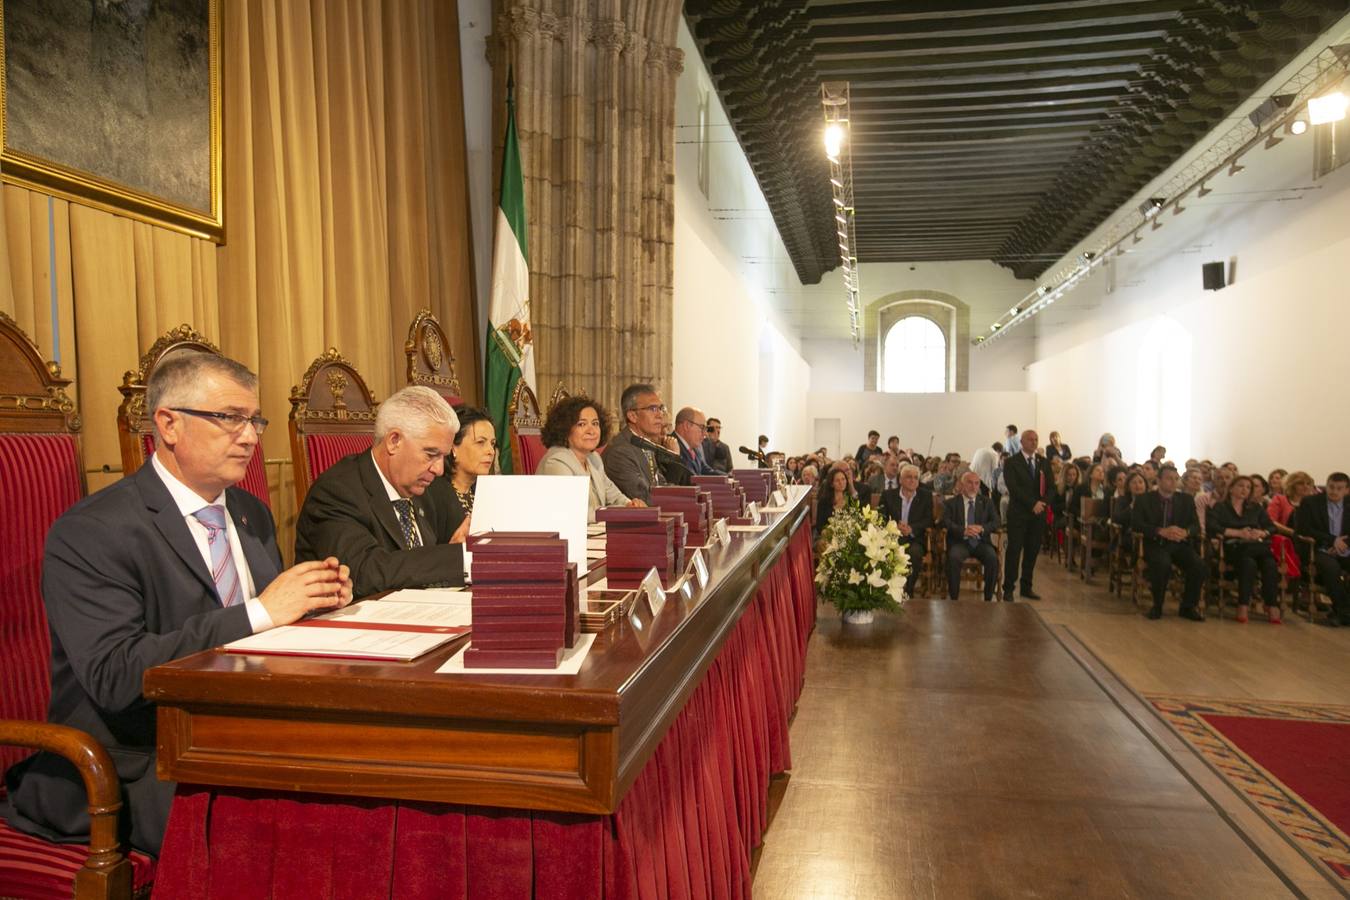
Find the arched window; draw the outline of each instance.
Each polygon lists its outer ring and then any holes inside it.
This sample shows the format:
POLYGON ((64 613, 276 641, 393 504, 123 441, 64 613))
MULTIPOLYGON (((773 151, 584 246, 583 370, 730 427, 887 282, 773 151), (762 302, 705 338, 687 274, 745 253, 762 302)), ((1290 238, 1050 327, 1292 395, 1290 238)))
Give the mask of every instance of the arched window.
POLYGON ((944 392, 946 388, 947 362, 947 348, 945 336, 937 324, 926 316, 912 315, 898 320, 885 335, 883 353, 884 390, 888 392, 906 392, 913 393, 944 392))

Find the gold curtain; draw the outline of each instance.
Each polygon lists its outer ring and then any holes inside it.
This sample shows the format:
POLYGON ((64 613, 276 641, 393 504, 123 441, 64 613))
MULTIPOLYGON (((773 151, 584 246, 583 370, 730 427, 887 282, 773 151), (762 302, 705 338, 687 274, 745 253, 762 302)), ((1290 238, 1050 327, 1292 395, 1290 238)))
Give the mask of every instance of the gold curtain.
MULTIPOLYGON (((403 338, 416 310, 429 306, 447 327, 465 396, 478 397, 480 364, 473 298, 458 27, 455 4, 432 0, 287 0, 238 0, 221 4, 226 244, 220 245, 7 184, 0 221, 0 303, 50 356, 59 337, 65 374, 77 380, 87 466, 120 465, 115 422, 121 376, 158 335, 185 321, 259 373, 264 414, 276 423, 263 439, 268 459, 288 459, 288 394, 313 358, 332 345, 348 355, 380 399, 403 384, 403 338), (52 331, 52 278, 56 283, 58 334, 52 331)), ((284 552, 295 510, 289 465, 268 466, 284 552)))

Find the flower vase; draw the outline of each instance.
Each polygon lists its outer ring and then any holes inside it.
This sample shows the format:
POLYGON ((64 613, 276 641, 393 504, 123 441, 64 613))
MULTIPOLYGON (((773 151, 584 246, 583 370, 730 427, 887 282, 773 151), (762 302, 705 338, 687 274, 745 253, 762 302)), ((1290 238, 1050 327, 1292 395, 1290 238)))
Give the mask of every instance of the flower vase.
POLYGON ((846 624, 859 625, 865 625, 872 624, 874 620, 874 611, 870 609, 865 610, 853 610, 845 611, 842 616, 843 620, 846 624))

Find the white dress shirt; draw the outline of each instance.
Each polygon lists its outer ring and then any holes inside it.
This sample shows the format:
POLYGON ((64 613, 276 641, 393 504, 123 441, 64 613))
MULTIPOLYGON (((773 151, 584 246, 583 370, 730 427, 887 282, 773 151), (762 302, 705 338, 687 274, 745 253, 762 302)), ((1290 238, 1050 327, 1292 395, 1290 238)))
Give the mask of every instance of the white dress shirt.
POLYGON ((208 573, 212 571, 212 562, 207 529, 194 515, 208 505, 222 506, 227 512, 225 517, 227 536, 230 544, 232 561, 236 567, 250 625, 255 634, 275 626, 266 609, 257 598, 254 583, 224 492, 208 503, 168 471, 156 454, 152 458, 152 465, 177 506, 201 554, 208 573))
MULTIPOLYGON (((413 499, 411 498, 403 498, 392 484, 386 477, 376 461, 372 450, 371 457, 378 475, 385 489, 391 504, 395 501, 402 499, 413 499)), ((417 522, 417 517, 414 510, 411 516, 413 531, 417 535, 419 544, 425 546, 420 533, 417 522)), ((394 510, 397 519, 397 505, 394 510)))

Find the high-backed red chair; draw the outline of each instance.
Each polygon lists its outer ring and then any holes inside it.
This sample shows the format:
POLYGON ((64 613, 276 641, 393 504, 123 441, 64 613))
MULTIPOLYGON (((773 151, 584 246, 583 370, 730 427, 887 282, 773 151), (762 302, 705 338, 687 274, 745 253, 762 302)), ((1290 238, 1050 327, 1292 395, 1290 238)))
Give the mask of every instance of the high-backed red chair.
POLYGON ((431 387, 438 392, 452 405, 463 403, 460 384, 455 371, 455 359, 445 332, 438 320, 429 309, 424 309, 417 314, 410 327, 405 345, 405 354, 407 358, 407 384, 431 387))
POLYGON ((310 365, 301 382, 291 390, 289 424, 293 465, 298 506, 302 506, 309 487, 322 472, 347 455, 369 450, 372 445, 377 404, 364 380, 354 367, 334 348, 330 348, 310 365))
POLYGON ((508 425, 513 474, 531 475, 535 473, 545 451, 541 436, 543 421, 535 394, 523 378, 517 382, 508 406, 508 425))
MULTIPOLYGON (((126 372, 119 390, 124 397, 117 414, 119 438, 124 476, 130 476, 153 455, 155 432, 151 411, 145 408, 146 386, 155 368, 164 357, 175 351, 188 349, 222 355, 219 349, 189 325, 183 324, 163 335, 141 356, 137 370, 126 372)), ((260 442, 239 484, 271 508, 270 494, 264 463, 262 446, 260 442)))
POLYGON ((0 637, 0 775, 38 748, 68 758, 81 773, 90 799, 91 839, 89 845, 55 844, 17 832, 0 818, 0 897, 128 897, 149 892, 155 863, 140 853, 122 856, 116 835, 121 786, 108 753, 86 732, 45 722, 50 694, 50 640, 40 582, 45 539, 51 524, 86 492, 79 440, 80 421, 57 364, 45 364, 36 347, 9 317, 0 312, 0 637))
POLYGON ((560 381, 554 390, 549 400, 548 406, 545 411, 545 418, 559 402, 571 396, 570 392, 565 388, 564 383, 560 381))

